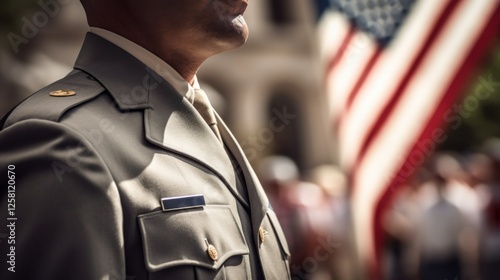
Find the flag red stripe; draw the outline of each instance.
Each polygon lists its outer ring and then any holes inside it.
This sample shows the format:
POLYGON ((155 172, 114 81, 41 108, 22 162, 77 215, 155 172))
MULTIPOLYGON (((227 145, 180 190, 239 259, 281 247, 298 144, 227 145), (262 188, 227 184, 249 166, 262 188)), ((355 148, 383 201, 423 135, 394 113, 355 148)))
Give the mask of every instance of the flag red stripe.
MULTIPOLYGON (((432 138, 432 134, 435 129, 444 125, 443 117, 462 92, 462 89, 476 66, 476 63, 486 51, 495 37, 500 31, 500 5, 497 5, 496 9, 486 27, 466 60, 460 68, 452 83, 443 97, 435 113, 429 122, 416 143, 412 148, 397 173, 396 179, 406 172, 403 167, 410 162, 411 156, 423 146, 422 143, 427 140, 432 138)), ((394 180, 384 189, 386 190, 376 207, 374 215, 373 226, 373 231, 375 243, 375 252, 377 257, 374 258, 375 262, 378 262, 382 247, 383 238, 382 219, 385 211, 390 205, 395 195, 404 182, 400 180, 394 180)), ((371 271, 377 274, 379 279, 381 279, 380 268, 379 263, 375 263, 371 265, 371 271)), ((407 180, 410 178, 404 178, 407 180)))
MULTIPOLYGON (((350 108, 357 94, 361 88, 376 62, 377 62, 383 50, 381 46, 379 45, 378 44, 375 52, 367 64, 351 92, 349 94, 345 108, 345 111, 349 111, 350 108)), ((344 115, 344 112, 341 114, 344 115)))
POLYGON ((442 14, 434 25, 435 27, 430 34, 411 66, 397 88, 397 89, 392 97, 373 126, 369 130, 369 132, 364 140, 354 164, 354 170, 358 167, 368 149, 372 143, 373 139, 377 136, 385 122, 392 113, 414 74, 417 70, 423 60, 423 59, 444 27, 450 16, 456 9, 456 8, 460 2, 455 0, 449 2, 442 14))
POLYGON ((341 59, 348 48, 350 42, 354 36, 356 32, 355 27, 351 24, 350 23, 349 28, 349 29, 340 46, 331 59, 330 59, 326 69, 327 77, 335 67, 341 59))

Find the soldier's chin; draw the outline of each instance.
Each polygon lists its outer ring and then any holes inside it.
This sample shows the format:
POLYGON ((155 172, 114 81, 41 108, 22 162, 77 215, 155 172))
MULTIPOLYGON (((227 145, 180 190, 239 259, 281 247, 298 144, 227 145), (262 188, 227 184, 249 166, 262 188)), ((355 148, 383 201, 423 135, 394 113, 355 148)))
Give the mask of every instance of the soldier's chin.
POLYGON ((222 52, 234 49, 239 47, 245 43, 248 37, 249 32, 248 27, 242 15, 238 15, 236 16, 227 16, 223 21, 219 21, 218 26, 210 29, 215 32, 210 33, 214 36, 209 39, 216 38, 217 51, 222 52))

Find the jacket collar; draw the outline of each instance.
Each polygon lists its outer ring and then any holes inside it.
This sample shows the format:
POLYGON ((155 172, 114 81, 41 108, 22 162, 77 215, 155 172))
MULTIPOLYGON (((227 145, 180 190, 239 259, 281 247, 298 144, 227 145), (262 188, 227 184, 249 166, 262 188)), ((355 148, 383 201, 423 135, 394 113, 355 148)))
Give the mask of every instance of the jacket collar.
POLYGON ((75 64, 75 68, 86 72, 100 82, 112 96, 121 110, 131 110, 144 109, 145 138, 151 143, 177 155, 191 159, 214 172, 217 176, 223 180, 237 198, 245 205, 247 204, 237 192, 234 170, 228 155, 206 123, 187 100, 175 90, 162 78, 131 55, 113 44, 92 33, 88 33, 79 56, 75 64))
POLYGON ((82 48, 75 64, 75 68, 87 72, 101 83, 113 97, 119 108, 123 110, 144 109, 149 108, 149 88, 150 90, 152 71, 143 64, 125 51, 96 35, 88 32, 82 48))
POLYGON ((151 69, 165 80, 178 92, 184 96, 193 95, 194 88, 200 88, 195 75, 193 85, 191 85, 173 68, 167 63, 151 52, 143 47, 115 33, 108 30, 94 27, 90 27, 90 32, 95 34, 118 47, 124 50, 138 60, 151 69))

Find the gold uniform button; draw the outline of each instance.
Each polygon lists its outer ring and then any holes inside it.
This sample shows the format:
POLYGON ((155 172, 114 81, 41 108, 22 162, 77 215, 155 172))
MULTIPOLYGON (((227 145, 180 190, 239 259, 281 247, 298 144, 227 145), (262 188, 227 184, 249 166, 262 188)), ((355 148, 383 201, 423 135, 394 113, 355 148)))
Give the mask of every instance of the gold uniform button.
POLYGON ((266 235, 269 233, 261 227, 259 229, 259 237, 261 245, 263 243, 264 243, 266 235))
POLYGON ((71 90, 58 90, 50 92, 50 96, 57 97, 65 97, 72 96, 76 95, 76 92, 71 90))
POLYGON ((205 239, 205 242, 207 246, 207 252, 209 256, 213 261, 217 261, 218 259, 218 253, 217 249, 213 245, 209 243, 207 239, 205 239))
POLYGON ((209 256, 213 261, 217 261, 218 259, 218 252, 216 248, 212 245, 210 244, 208 247, 207 251, 209 256))

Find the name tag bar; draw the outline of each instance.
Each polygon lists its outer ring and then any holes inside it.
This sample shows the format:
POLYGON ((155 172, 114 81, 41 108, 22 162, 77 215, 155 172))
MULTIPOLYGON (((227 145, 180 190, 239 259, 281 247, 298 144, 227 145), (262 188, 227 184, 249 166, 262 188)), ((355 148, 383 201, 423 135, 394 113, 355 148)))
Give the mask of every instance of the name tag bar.
POLYGON ((202 207, 206 205, 205 199, 203 194, 196 195, 192 195, 175 197, 165 198, 161 198, 161 203, 163 211, 171 211, 183 209, 197 208, 202 207))

